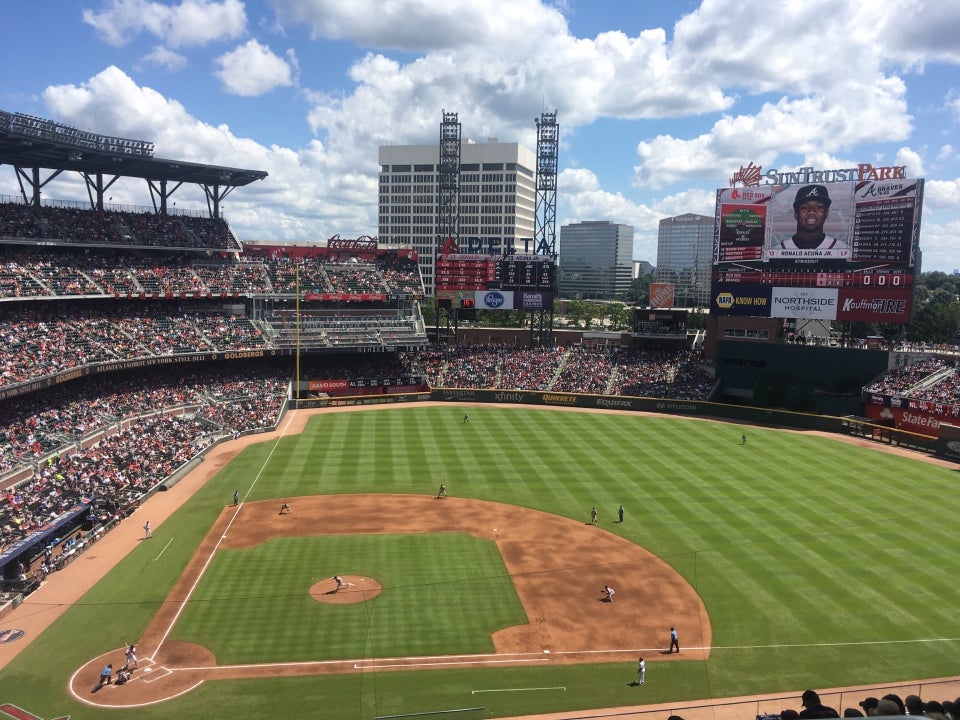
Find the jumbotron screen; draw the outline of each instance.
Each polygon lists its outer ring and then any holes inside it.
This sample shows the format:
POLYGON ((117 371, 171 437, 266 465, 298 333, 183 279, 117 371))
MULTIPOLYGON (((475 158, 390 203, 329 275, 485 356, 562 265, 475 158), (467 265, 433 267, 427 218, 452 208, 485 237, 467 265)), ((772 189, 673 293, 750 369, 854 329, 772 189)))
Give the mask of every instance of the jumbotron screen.
POLYGON ((889 323, 909 323, 922 204, 923 179, 886 179, 724 188, 717 190, 711 310, 719 315, 752 316, 889 323))
POLYGON ((556 279, 556 265, 550 256, 517 254, 503 256, 451 253, 436 259, 436 297, 454 300, 457 307, 467 307, 486 310, 548 310, 553 304, 553 291, 556 279))

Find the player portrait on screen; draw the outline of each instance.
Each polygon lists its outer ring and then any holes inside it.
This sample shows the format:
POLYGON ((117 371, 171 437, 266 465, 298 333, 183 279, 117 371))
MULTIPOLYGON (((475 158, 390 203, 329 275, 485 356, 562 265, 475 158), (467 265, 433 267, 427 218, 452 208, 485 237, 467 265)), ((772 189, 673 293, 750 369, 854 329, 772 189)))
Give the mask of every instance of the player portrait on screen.
POLYGON ((795 222, 795 233, 781 240, 768 249, 767 259, 818 260, 849 260, 851 256, 849 245, 842 239, 829 232, 826 228, 832 202, 826 185, 804 185, 797 192, 793 201, 793 215, 795 222))

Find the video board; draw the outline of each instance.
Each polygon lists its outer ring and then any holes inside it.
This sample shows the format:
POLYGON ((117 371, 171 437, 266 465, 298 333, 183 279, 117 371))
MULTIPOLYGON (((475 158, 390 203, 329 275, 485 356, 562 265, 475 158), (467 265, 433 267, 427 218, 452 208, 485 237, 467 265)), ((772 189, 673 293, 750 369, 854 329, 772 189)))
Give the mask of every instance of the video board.
POLYGON ((490 283, 496 281, 497 273, 497 257, 481 254, 452 253, 437 258, 435 267, 436 275, 436 289, 438 293, 451 293, 461 290, 468 290, 472 291, 486 289, 490 283))
POLYGON ((554 286, 556 279, 556 266, 552 258, 542 255, 513 255, 499 256, 476 254, 451 253, 436 259, 436 297, 453 301, 458 308, 493 310, 542 310, 552 307, 554 286))
POLYGON ((892 179, 722 188, 717 191, 711 309, 719 315, 731 315, 893 323, 909 323, 922 204, 923 179, 892 179))
POLYGON ((500 289, 509 291, 522 290, 529 290, 552 291, 556 277, 556 266, 551 257, 543 255, 525 255, 516 254, 501 257, 497 264, 496 280, 499 284, 500 289))

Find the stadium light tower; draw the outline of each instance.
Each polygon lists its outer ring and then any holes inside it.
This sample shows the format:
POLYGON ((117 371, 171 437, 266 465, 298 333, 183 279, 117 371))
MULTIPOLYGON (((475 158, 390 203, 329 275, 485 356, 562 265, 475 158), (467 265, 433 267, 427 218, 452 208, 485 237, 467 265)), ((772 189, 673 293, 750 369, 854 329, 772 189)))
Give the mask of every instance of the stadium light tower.
POLYGON ((437 250, 451 237, 459 248, 459 199, 461 151, 461 127, 457 113, 444 111, 440 131, 440 138, 437 191, 437 231, 438 235, 437 250))
MULTIPOLYGON (((437 203, 436 236, 434 252, 434 267, 446 242, 451 240, 455 248, 459 250, 459 205, 461 150, 461 125, 458 119, 458 113, 443 111, 440 129, 439 158, 437 180, 437 203)), ((449 298, 440 298, 436 296, 436 272, 434 290, 436 313, 436 339, 439 345, 442 335, 440 326, 444 327, 446 337, 449 337, 451 320, 456 333, 457 319, 457 309, 449 298)))
POLYGON ((556 205, 559 129, 556 111, 552 113, 543 113, 535 122, 537 126, 537 153, 534 245, 536 254, 545 255, 556 258, 556 205))
MULTIPOLYGON (((537 150, 534 247, 536 254, 549 257, 551 263, 556 263, 556 217, 559 127, 557 123, 557 112, 548 113, 544 112, 535 122, 537 127, 537 150)), ((530 319, 531 345, 552 345, 554 313, 552 302, 549 308, 531 311, 530 319)), ((552 294, 556 298, 556 272, 551 290, 552 294)))

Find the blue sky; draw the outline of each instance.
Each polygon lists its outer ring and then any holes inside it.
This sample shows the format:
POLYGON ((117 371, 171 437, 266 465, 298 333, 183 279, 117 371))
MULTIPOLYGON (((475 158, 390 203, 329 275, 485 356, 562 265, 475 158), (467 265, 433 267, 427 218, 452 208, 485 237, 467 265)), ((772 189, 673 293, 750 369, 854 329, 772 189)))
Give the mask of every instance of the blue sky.
MULTIPOLYGON (((495 138, 536 148, 534 117, 556 109, 560 127, 557 225, 588 220, 610 220, 635 226, 634 259, 656 262, 656 225, 661 218, 688 212, 713 214, 714 189, 726 185, 733 172, 750 161, 767 168, 849 168, 861 163, 907 166, 908 176, 927 179, 920 244, 924 271, 960 269, 960 2, 938 0, 776 0, 302 0, 33 0, 8 13, 0 34, 8 62, 0 84, 0 109, 44 117, 87 130, 156 142, 156 156, 268 171, 267 180, 234 191, 224 202, 225 214, 241 240, 309 240, 377 234, 377 148, 383 144, 437 143, 443 110, 458 112, 464 138, 495 138)), ((60 176, 44 187, 45 198, 85 200, 87 192, 76 177, 60 176)), ((129 179, 110 188, 114 203, 150 205, 146 183, 129 179)), ((185 186, 174 195, 179 208, 206 209, 202 194, 185 186)), ((9 166, 0 169, 0 195, 19 195, 17 178, 9 166)))

